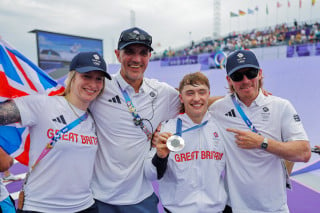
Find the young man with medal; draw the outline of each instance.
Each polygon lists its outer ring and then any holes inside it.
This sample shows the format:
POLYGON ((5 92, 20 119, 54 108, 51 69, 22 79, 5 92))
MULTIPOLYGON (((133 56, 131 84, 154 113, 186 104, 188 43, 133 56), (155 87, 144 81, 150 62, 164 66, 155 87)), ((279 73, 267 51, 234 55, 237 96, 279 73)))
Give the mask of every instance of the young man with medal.
POLYGON ((223 130, 227 130, 226 135, 225 147, 226 151, 226 183, 229 200, 228 203, 231 207, 233 212, 244 212, 248 213, 252 212, 259 213, 266 212, 289 213, 287 202, 286 187, 290 187, 290 182, 284 160, 292 162, 307 162, 311 155, 309 141, 298 114, 290 102, 280 97, 263 95, 261 90, 263 77, 262 72, 255 54, 249 50, 238 50, 231 53, 227 58, 226 66, 227 76, 230 92, 227 96, 211 105, 209 110, 214 118, 219 121, 219 125, 223 130))
POLYGON ((210 94, 210 88, 209 81, 205 75, 200 72, 188 74, 181 80, 179 88, 181 105, 181 114, 174 118, 162 123, 161 130, 156 147, 156 153, 153 158, 146 161, 145 172, 146 176, 152 180, 158 179, 160 198, 166 212, 182 213, 187 212, 200 212, 204 213, 221 212, 224 210, 227 199, 227 195, 224 186, 222 173, 225 168, 225 159, 224 138, 216 122, 211 116, 208 111, 208 102, 210 94))
MULTIPOLYGON (((35 212, 96 213, 97 210, 90 187, 96 154, 98 147, 98 143, 95 126, 93 118, 87 110, 90 103, 102 93, 105 83, 105 77, 111 79, 104 60, 97 52, 81 52, 72 59, 64 93, 60 95, 53 96, 41 95, 31 95, 17 98, 0 104, 0 125, 5 125, 18 122, 24 127, 29 127, 30 134, 29 169, 23 187, 23 192, 19 196, 19 212, 35 212)), ((5 149, 10 144, 0 141, 0 146, 5 149)))

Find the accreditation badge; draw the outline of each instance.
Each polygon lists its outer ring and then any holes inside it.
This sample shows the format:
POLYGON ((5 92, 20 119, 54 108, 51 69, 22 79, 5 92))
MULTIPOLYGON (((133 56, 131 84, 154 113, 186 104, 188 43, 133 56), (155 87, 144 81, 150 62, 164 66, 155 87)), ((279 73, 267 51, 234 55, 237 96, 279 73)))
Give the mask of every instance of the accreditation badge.
POLYGON ((184 148, 185 144, 184 139, 181 137, 176 135, 172 135, 174 136, 169 137, 166 143, 169 150, 175 152, 181 151, 184 148))

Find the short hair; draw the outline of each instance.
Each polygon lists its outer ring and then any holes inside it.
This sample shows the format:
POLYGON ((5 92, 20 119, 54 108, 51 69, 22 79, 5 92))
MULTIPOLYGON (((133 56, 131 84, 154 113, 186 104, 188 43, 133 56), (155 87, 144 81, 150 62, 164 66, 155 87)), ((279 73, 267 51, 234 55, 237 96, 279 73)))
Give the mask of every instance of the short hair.
MULTIPOLYGON (((182 91, 184 87, 184 86, 189 85, 199 85, 203 84, 207 86, 209 89, 210 91, 210 84, 208 78, 202 73, 198 71, 198 72, 188 74, 183 77, 183 78, 180 82, 179 87, 179 91, 180 95, 182 91)), ((180 108, 180 113, 184 113, 185 111, 184 105, 185 104, 181 103, 180 108)))

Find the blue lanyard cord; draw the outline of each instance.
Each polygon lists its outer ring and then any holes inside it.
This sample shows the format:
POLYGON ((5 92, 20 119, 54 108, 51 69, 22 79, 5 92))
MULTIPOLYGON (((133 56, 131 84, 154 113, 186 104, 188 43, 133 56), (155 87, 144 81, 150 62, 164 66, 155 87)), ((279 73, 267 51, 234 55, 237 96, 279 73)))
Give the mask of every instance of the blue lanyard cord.
POLYGON ((235 106, 242 118, 246 124, 250 129, 252 131, 256 133, 258 133, 257 129, 255 127, 246 115, 240 106, 241 105, 237 102, 234 94, 231 95, 232 99, 232 100, 235 106))
MULTIPOLYGON (((57 132, 51 140, 46 146, 41 153, 36 161, 32 167, 32 171, 35 167, 49 152, 53 148, 57 141, 61 138, 62 134, 63 134, 67 132, 88 118, 88 113, 86 112, 80 117, 75 120, 57 132)), ((27 180, 27 178, 26 177, 25 184, 27 180)))
POLYGON ((53 147, 57 141, 61 138, 62 134, 63 134, 74 128, 76 126, 80 124, 80 123, 88 118, 88 114, 86 111, 84 114, 77 119, 72 122, 71 123, 67 125, 56 133, 52 139, 50 143, 51 146, 53 147))
POLYGON ((176 133, 173 135, 177 135, 181 137, 182 133, 188 132, 189 131, 194 130, 206 125, 208 122, 208 120, 202 123, 189 128, 183 131, 182 130, 182 121, 179 117, 177 120, 176 129, 176 133))
MULTIPOLYGON (((238 102, 237 102, 234 94, 231 95, 232 99, 232 100, 236 108, 240 114, 242 118, 250 129, 252 131, 258 134, 261 134, 258 131, 246 115, 240 106, 238 102)), ((286 182, 287 188, 291 189, 291 182, 289 176, 288 171, 285 165, 284 160, 281 160, 281 163, 285 173, 286 177, 286 182)))
POLYGON ((147 128, 143 122, 141 118, 137 112, 136 109, 133 104, 126 90, 123 90, 120 85, 118 81, 117 80, 118 85, 125 100, 129 111, 132 115, 133 117, 134 123, 136 126, 140 126, 140 127, 142 130, 146 135, 149 141, 152 137, 152 134, 147 128))

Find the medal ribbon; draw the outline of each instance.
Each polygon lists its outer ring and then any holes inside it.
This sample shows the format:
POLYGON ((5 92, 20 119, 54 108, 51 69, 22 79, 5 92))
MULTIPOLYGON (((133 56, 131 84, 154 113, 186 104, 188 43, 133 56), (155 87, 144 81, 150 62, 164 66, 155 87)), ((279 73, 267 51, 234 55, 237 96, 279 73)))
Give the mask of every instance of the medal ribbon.
POLYGON ((80 117, 75 120, 69 124, 67 125, 56 133, 53 137, 49 143, 47 143, 46 147, 45 147, 40 155, 33 166, 32 167, 33 170, 37 164, 38 164, 40 160, 44 158, 54 146, 56 143, 61 137, 64 134, 75 127, 76 126, 80 124, 80 123, 88 118, 88 113, 86 112, 80 117))
POLYGON ((119 82, 117 82, 120 89, 126 102, 129 112, 132 114, 134 123, 137 127, 138 125, 146 135, 149 141, 151 139, 152 135, 152 134, 147 128, 143 122, 143 121, 137 112, 136 109, 133 104, 126 90, 123 90, 120 85, 119 82))
POLYGON ((179 117, 177 120, 176 129, 176 133, 173 135, 177 135, 181 137, 182 133, 184 133, 192 130, 197 129, 201 127, 206 125, 208 122, 208 120, 203 122, 203 123, 196 125, 187 129, 183 131, 182 130, 182 121, 179 117))
MULTIPOLYGON (((239 103, 237 102, 234 94, 232 94, 231 97, 234 104, 239 113, 246 124, 250 129, 251 131, 261 135, 249 119, 244 112, 241 107, 239 103)), ((287 188, 291 189, 291 183, 287 169, 285 165, 285 164, 284 160, 281 160, 281 163, 286 175, 286 184, 287 188)))

